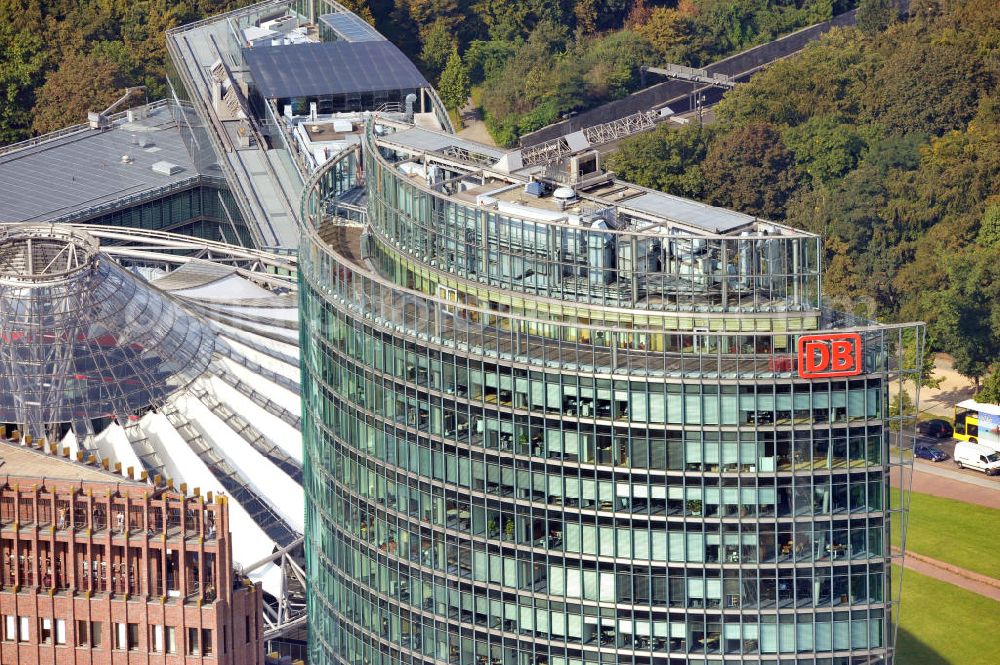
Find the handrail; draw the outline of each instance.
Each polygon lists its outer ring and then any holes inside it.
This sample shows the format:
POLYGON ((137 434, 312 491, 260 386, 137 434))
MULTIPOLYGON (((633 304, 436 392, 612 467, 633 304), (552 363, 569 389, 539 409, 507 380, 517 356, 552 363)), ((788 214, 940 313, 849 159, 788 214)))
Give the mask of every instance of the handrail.
POLYGON ((202 27, 226 18, 233 18, 254 13, 270 7, 277 7, 281 5, 292 6, 291 0, 264 0, 264 1, 231 11, 223 14, 219 14, 169 29, 165 33, 167 37, 171 36, 202 27))
POLYGON ((283 269, 294 268, 298 259, 293 255, 285 256, 259 249, 245 247, 163 231, 103 225, 84 225, 85 230, 96 237, 118 240, 157 240, 165 247, 178 249, 197 248, 232 255, 237 258, 257 261, 283 269))
POLYGON ((26 222, 41 221, 47 223, 55 223, 76 220, 82 221, 99 215, 104 211, 121 209, 146 200, 157 199, 175 191, 182 191, 201 184, 206 177, 198 174, 177 182, 146 190, 115 199, 111 201, 64 213, 55 217, 46 216, 40 220, 32 218, 20 221, 26 222))
POLYGON ((427 89, 432 100, 432 106, 438 119, 449 134, 455 134, 456 130, 451 120, 446 107, 433 86, 428 86, 427 89))
MULTIPOLYGON (((0 146, 0 155, 6 154, 81 132, 93 130, 88 123, 79 123, 18 142, 0 146)), ((168 105, 172 100, 162 99, 111 114, 105 117, 110 123, 126 117, 129 112, 144 106, 148 111, 153 111, 168 105)))
POLYGON ((264 104, 267 116, 268 124, 273 124, 277 129, 285 148, 293 156, 293 161, 301 181, 304 183, 308 176, 311 170, 304 161, 292 134, 281 122, 280 116, 274 106, 275 100, 266 100, 264 104))
MULTIPOLYGON (((255 244, 260 247, 268 245, 262 233, 261 223, 268 220, 260 220, 252 203, 239 184, 239 178, 226 156, 228 152, 219 129, 215 124, 214 115, 202 108, 205 104, 201 96, 196 93, 199 89, 185 66, 178 64, 175 68, 182 83, 193 97, 199 101, 197 105, 192 102, 192 106, 203 122, 207 123, 206 132, 218 157, 217 162, 230 185, 230 189, 245 220, 255 244)), ((169 35, 168 30, 167 47, 171 59, 178 63, 183 63, 184 59, 179 51, 179 45, 169 35)), ((260 205, 261 214, 266 216, 262 205, 260 205)))
MULTIPOLYGON (((770 345, 770 351, 732 354, 712 351, 695 354, 682 351, 682 342, 693 334, 692 330, 678 329, 667 323, 682 315, 687 319, 706 318, 733 318, 734 314, 659 312, 612 307, 598 308, 614 318, 621 314, 648 321, 644 326, 629 326, 613 321, 595 323, 520 314, 449 299, 402 286, 337 251, 320 237, 319 226, 327 222, 321 188, 328 170, 343 157, 343 153, 317 170, 303 192, 300 252, 303 257, 302 273, 317 295, 342 310, 392 334, 418 340, 419 344, 435 343, 478 354, 537 365, 555 361, 562 367, 584 365, 596 372, 614 374, 624 370, 638 375, 645 371, 747 375, 786 373, 774 361, 787 359, 799 336, 844 330, 799 330, 735 331, 722 324, 718 329, 696 333, 703 340, 719 340, 742 334, 763 338, 780 338, 784 343, 770 345), (661 335, 674 342, 657 351, 618 346, 615 341, 630 340, 641 334, 661 335), (737 356, 741 359, 738 367, 723 370, 724 363, 737 356), (545 335, 526 332, 545 328, 545 335), (546 358, 548 351, 555 351, 555 357, 546 358)), ((866 324, 852 326, 851 331, 870 336, 878 348, 887 346, 900 355, 906 332, 920 324, 866 324)), ((885 348, 871 360, 867 373, 906 374, 920 370, 891 363, 885 348)))

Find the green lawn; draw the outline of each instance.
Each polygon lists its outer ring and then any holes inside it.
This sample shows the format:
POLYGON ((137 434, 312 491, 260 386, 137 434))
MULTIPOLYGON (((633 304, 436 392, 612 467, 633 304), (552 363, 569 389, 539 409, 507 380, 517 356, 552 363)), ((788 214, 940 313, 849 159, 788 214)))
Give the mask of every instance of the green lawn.
MULTIPOLYGON (((1000 632, 1000 603, 949 584, 907 570, 903 575, 901 615, 896 665, 992 665, 998 661, 995 636, 1000 632)), ((899 569, 893 566, 893 579, 898 579, 899 569)))
MULTIPOLYGON (((996 550, 997 535, 1000 531, 1000 510, 988 508, 953 500, 917 493, 911 493, 910 510, 907 535, 907 550, 921 554, 986 575, 1000 579, 1000 558, 996 550)), ((899 546, 898 529, 893 528, 893 544, 899 546)))

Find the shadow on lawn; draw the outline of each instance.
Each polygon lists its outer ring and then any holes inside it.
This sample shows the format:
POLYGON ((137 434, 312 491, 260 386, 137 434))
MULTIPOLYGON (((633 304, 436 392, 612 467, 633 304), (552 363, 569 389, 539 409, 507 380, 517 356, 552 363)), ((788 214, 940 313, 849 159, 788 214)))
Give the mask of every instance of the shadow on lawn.
POLYGON ((945 659, 932 648, 910 632, 900 627, 898 633, 896 655, 894 665, 961 665, 951 663, 945 659))

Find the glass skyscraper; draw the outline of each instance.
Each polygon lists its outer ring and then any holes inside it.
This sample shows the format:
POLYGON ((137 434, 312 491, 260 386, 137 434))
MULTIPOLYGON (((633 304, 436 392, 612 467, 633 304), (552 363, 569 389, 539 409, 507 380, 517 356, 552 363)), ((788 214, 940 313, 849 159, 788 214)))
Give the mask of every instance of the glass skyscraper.
POLYGON ((919 382, 923 327, 879 324, 829 310, 821 304, 821 238, 792 228, 637 187, 601 170, 597 154, 578 155, 555 165, 524 166, 517 155, 376 116, 368 121, 360 145, 329 161, 306 186, 300 254, 310 657, 316 663, 515 665, 738 663, 849 665, 892 662, 897 589, 890 585, 890 530, 905 527, 905 502, 889 489, 891 478, 905 479, 909 462, 902 452, 916 407, 894 395, 919 382), (337 198, 356 200, 362 187, 367 215, 339 215, 337 198))

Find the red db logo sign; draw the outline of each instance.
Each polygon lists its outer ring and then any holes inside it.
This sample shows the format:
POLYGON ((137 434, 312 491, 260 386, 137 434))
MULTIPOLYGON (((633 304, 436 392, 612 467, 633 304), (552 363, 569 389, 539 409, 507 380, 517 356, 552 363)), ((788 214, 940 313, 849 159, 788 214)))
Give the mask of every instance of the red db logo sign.
POLYGON ((858 333, 842 333, 840 334, 814 335, 800 337, 798 341, 798 373, 801 378, 823 378, 859 375, 862 371, 861 338, 858 333))

